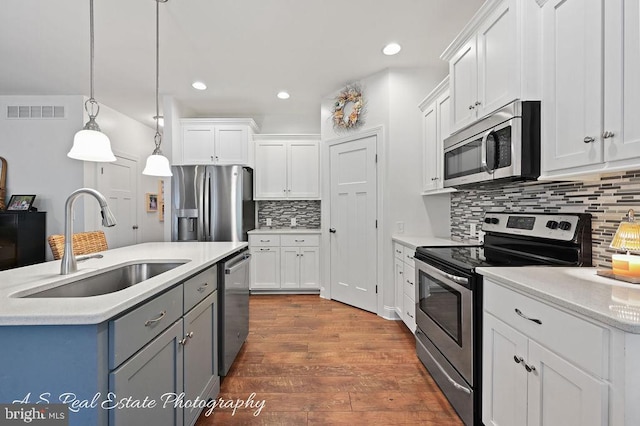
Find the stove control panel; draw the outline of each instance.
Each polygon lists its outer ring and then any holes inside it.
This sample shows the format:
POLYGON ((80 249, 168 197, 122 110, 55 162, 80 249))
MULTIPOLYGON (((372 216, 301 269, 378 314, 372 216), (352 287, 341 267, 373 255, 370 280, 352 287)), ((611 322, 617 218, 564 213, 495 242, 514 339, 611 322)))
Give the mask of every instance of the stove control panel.
POLYGON ((498 213, 486 212, 481 228, 485 232, 491 232, 515 235, 522 235, 566 241, 571 241, 575 235, 580 217, 576 215, 535 213, 498 213))

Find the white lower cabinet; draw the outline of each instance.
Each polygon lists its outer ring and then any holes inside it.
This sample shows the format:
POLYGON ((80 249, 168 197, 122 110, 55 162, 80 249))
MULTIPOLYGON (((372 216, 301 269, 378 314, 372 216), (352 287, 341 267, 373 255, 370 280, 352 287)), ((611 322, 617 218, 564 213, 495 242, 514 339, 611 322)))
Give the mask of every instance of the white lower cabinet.
POLYGON ((609 424, 608 410, 609 396, 607 360, 609 347, 609 334, 607 329, 484 279, 483 348, 483 387, 482 391, 483 407, 483 421, 484 425, 561 425, 592 426, 609 424))
POLYGON ((125 399, 156 401, 155 407, 139 408, 113 409, 109 411, 109 424, 113 426, 146 424, 175 426, 195 424, 202 408, 182 407, 165 398, 179 397, 184 391, 184 401, 206 400, 218 395, 220 382, 218 372, 217 294, 216 267, 214 266, 109 323, 109 362, 111 371, 109 375, 109 390, 112 394, 114 404, 125 399))
POLYGON ((254 234, 249 236, 249 242, 250 250, 253 256, 252 263, 251 290, 315 290, 320 288, 320 241, 319 234, 283 233, 279 234, 254 234))
POLYGON ((395 311, 409 329, 414 333, 416 329, 415 314, 415 301, 416 297, 415 282, 415 264, 413 255, 416 250, 410 246, 406 246, 398 242, 394 242, 394 261, 395 287, 394 291, 395 299, 395 311))

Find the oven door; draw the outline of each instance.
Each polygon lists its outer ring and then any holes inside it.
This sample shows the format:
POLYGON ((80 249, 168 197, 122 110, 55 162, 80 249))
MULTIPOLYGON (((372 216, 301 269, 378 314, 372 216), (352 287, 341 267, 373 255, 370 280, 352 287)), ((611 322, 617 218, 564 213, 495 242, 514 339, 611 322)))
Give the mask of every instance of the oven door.
POLYGON ((438 349, 467 382, 473 386, 473 315, 472 292, 470 288, 471 276, 464 276, 452 275, 433 266, 416 259, 416 320, 417 326, 438 349))
POLYGON ((520 130, 521 118, 514 118, 499 124, 445 149, 444 154, 444 186, 456 186, 487 181, 520 175, 519 163, 515 160, 521 155, 521 148, 516 136, 520 130))

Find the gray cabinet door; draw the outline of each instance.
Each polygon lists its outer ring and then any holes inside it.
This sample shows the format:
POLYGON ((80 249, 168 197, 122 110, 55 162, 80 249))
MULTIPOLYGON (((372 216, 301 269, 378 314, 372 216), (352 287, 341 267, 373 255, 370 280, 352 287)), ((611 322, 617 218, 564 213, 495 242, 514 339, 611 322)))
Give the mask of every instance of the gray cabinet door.
POLYGON ((173 404, 168 404, 163 408, 164 401, 163 394, 171 393, 178 397, 183 391, 183 346, 179 343, 183 336, 183 319, 175 323, 130 359, 109 374, 109 391, 113 393, 112 398, 115 402, 111 405, 130 397, 134 400, 156 401, 155 408, 114 408, 109 411, 109 426, 143 425, 166 426, 183 426, 183 409, 175 408, 173 404))
MULTIPOLYGON (((217 317, 218 313, 217 304, 217 292, 214 292, 184 316, 184 334, 185 338, 184 351, 184 389, 186 401, 206 400, 210 397, 215 397, 219 391, 219 384, 217 352, 217 317)), ((193 408, 185 407, 184 412, 184 425, 193 425, 203 408, 193 408)))

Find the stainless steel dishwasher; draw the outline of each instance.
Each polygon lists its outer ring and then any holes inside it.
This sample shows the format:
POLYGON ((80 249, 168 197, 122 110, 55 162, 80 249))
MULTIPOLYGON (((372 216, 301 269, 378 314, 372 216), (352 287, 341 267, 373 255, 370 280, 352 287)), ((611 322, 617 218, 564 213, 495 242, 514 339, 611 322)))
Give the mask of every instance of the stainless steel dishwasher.
POLYGON ((249 329, 249 306, 250 252, 246 249, 223 261, 222 266, 219 270, 219 287, 218 292, 219 296, 219 372, 220 376, 226 376, 231 366, 247 337, 249 329))

